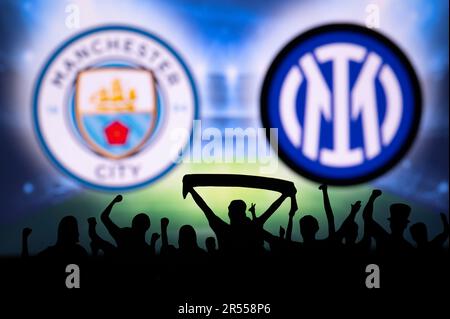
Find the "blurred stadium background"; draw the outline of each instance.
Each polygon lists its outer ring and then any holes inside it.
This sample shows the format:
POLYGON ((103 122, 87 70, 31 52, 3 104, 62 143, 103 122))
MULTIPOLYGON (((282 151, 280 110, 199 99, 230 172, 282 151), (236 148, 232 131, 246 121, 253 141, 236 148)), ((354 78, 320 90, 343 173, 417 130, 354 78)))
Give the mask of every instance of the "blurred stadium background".
MULTIPOLYGON (((380 10, 380 31, 392 39, 407 53, 418 73, 424 92, 424 104, 420 133, 410 152, 394 169, 369 184, 352 187, 330 187, 330 195, 338 224, 343 220, 352 202, 360 199, 365 202, 372 188, 382 188, 385 194, 377 206, 376 218, 383 222, 387 216, 389 203, 403 201, 413 205, 412 221, 424 220, 433 233, 440 230, 439 212, 448 212, 449 115, 448 84, 448 1, 298 1, 177 0, 167 1, 24 1, 2 0, 0 4, 0 125, 1 155, 0 255, 14 255, 20 253, 20 235, 22 227, 33 227, 30 251, 34 253, 53 243, 56 238, 56 229, 60 218, 69 213, 79 219, 82 243, 87 247, 87 217, 98 216, 114 195, 86 189, 62 174, 47 161, 34 136, 31 117, 31 96, 37 73, 50 52, 65 39, 86 28, 107 24, 125 24, 142 28, 161 36, 181 54, 193 73, 200 99, 202 126, 206 127, 260 127, 259 110, 260 88, 267 68, 278 51, 294 36, 314 26, 335 22, 365 23, 367 4, 376 4, 380 10), (76 4, 80 11, 80 29, 70 29, 65 24, 67 4, 76 4)), ((178 226, 191 223, 198 231, 201 245, 205 237, 212 234, 203 215, 197 208, 190 197, 183 199, 181 195, 181 179, 185 173, 232 173, 259 174, 258 164, 230 164, 220 165, 191 163, 179 165, 162 179, 143 189, 126 193, 124 201, 114 210, 112 218, 122 225, 128 225, 135 213, 143 211, 150 213, 152 223, 151 232, 159 231, 159 219, 165 215, 172 221, 169 227, 172 242, 176 243, 178 226)), ((225 218, 230 199, 241 198, 249 204, 255 201, 258 213, 263 211, 278 195, 262 190, 245 190, 237 188, 200 189, 207 202, 225 218)), ((279 170, 271 176, 293 180, 298 188, 299 214, 311 213, 320 220, 323 235, 326 231, 321 194, 316 184, 299 176, 279 162, 279 170)), ((288 204, 269 221, 268 229, 276 233, 280 225, 286 226, 288 204)), ((298 223, 295 228, 295 239, 299 238, 298 223)), ((101 225, 98 231, 107 238, 101 225)))

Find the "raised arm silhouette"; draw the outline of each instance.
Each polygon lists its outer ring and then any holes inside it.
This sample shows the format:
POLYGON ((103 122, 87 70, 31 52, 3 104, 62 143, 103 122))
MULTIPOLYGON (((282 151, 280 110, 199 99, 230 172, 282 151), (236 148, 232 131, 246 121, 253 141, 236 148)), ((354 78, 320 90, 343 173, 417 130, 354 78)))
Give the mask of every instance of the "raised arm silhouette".
POLYGON ((420 254, 425 253, 435 253, 443 248, 443 246, 449 237, 449 223, 445 214, 441 213, 440 216, 442 223, 443 228, 442 232, 437 235, 430 242, 428 239, 428 232, 427 228, 425 224, 421 222, 413 224, 410 228, 410 232, 412 237, 416 244, 417 249, 420 254))
POLYGON ((250 214, 251 212, 252 220, 256 220, 257 219, 256 212, 256 204, 254 203, 252 203, 249 209, 250 214))
POLYGON ((255 219, 255 222, 259 224, 261 226, 263 226, 266 222, 274 213, 281 205, 283 202, 288 196, 287 194, 283 193, 282 193, 276 201, 272 203, 270 207, 260 216, 255 219))
POLYGON ((359 230, 359 227, 355 220, 357 214, 360 210, 361 206, 361 201, 357 201, 351 205, 351 209, 349 214, 346 218, 341 226, 336 233, 336 240, 338 241, 343 252, 347 258, 354 258, 359 256, 360 258, 366 255, 370 252, 371 238, 365 226, 362 238, 358 243, 357 239, 359 230))
POLYGON ((388 219, 391 233, 388 232, 373 219, 373 208, 375 200, 383 193, 379 190, 373 190, 373 191, 365 207, 363 214, 363 218, 369 235, 375 239, 378 252, 393 257, 399 257, 410 254, 412 251, 412 246, 404 237, 404 232, 409 222, 409 217, 411 209, 408 205, 401 203, 395 203, 390 206, 390 216, 388 219))
POLYGON ((32 232, 32 229, 27 227, 28 228, 24 228, 22 232, 22 249, 21 256, 24 258, 29 257, 28 240, 28 239, 32 232))
POLYGON ((293 219, 298 208, 297 203, 295 197, 291 197, 291 207, 288 216, 288 222, 286 230, 285 238, 287 241, 291 241, 292 240, 293 220, 293 219))
POLYGON ((117 244, 118 252, 120 255, 134 258, 146 258, 151 257, 153 248, 146 242, 146 234, 151 225, 149 216, 143 213, 138 214, 133 218, 131 227, 124 227, 122 228, 118 226, 111 220, 110 215, 115 204, 116 204, 122 201, 122 195, 117 195, 101 214, 101 219, 106 228, 117 244))
POLYGON ((104 255, 108 257, 115 256, 117 253, 117 249, 114 245, 100 237, 97 233, 96 230, 97 221, 94 217, 90 217, 89 219, 88 217, 88 233, 91 240, 91 243, 90 243, 93 256, 97 256, 99 250, 103 251, 104 255))
POLYGON ((335 226, 334 215, 331 206, 328 193, 328 186, 325 184, 323 184, 319 186, 319 190, 321 190, 323 195, 324 208, 326 215, 326 216, 328 223, 328 238, 332 239, 334 237, 335 233, 335 226))
POLYGON ((351 205, 351 210, 349 214, 344 221, 341 226, 336 233, 336 240, 341 244, 343 239, 346 244, 353 244, 356 242, 358 234, 358 225, 355 221, 355 218, 361 207, 361 201, 357 201, 351 205))
MULTIPOLYGON (((300 232, 302 236, 303 240, 302 247, 304 250, 304 252, 311 253, 323 254, 325 250, 329 250, 329 248, 331 241, 335 240, 335 228, 334 217, 332 209, 330 203, 327 189, 328 189, 327 185, 323 184, 318 187, 322 192, 324 207, 325 212, 328 224, 328 235, 325 239, 321 240, 316 239, 317 232, 319 231, 319 225, 318 221, 314 216, 310 215, 305 215, 299 220, 300 232)), ((288 231, 289 235, 292 232, 288 231)))
POLYGON ((249 256, 255 254, 261 254, 264 250, 264 236, 263 225, 280 206, 287 196, 286 194, 281 194, 279 198, 260 216, 252 220, 246 216, 246 205, 244 201, 240 200, 235 200, 231 201, 228 207, 228 213, 230 224, 227 223, 215 214, 197 192, 193 187, 187 190, 192 196, 194 200, 204 213, 208 221, 210 226, 215 233, 218 241, 219 247, 225 254, 236 254, 244 256, 249 256))

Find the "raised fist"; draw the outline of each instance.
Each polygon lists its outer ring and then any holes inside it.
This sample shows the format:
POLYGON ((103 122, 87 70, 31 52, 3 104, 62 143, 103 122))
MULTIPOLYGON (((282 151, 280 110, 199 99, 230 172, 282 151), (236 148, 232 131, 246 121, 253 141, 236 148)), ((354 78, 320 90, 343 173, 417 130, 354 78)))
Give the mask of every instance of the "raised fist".
POLYGON ((372 192, 372 197, 375 198, 376 198, 382 195, 382 191, 378 189, 374 189, 372 192))
POLYGON ((352 212, 353 211, 359 211, 359 210, 361 207, 361 201, 356 201, 355 203, 351 205, 352 212))
POLYGON ((157 233, 153 233, 151 238, 151 242, 156 242, 160 237, 161 236, 157 233))
POLYGON ((91 217, 87 219, 89 225, 96 225, 97 223, 95 217, 91 217))
POLYGON ((319 190, 326 191, 328 186, 325 184, 320 185, 319 188, 318 186, 319 190))
POLYGON ((32 233, 32 229, 27 227, 23 229, 22 234, 23 237, 27 237, 32 233))
POLYGON ((123 198, 123 196, 119 194, 119 195, 116 196, 113 201, 116 203, 121 202, 123 198))
POLYGON ((167 227, 169 223, 169 219, 165 217, 161 219, 161 227, 165 228, 167 227))

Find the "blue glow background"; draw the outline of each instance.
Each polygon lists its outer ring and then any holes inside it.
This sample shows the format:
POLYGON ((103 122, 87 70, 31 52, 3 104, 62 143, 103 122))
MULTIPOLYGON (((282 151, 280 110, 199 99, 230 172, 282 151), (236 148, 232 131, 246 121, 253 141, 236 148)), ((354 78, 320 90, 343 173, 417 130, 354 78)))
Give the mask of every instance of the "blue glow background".
MULTIPOLYGON (((366 6, 374 2, 380 9, 380 31, 393 40, 408 55, 418 74, 424 93, 424 111, 417 139, 411 150, 401 163, 389 173, 371 183, 370 187, 376 186, 407 201, 417 202, 436 212, 440 210, 448 212, 449 149, 448 76, 448 1, 360 1, 356 0, 342 1, 257 1, 218 0, 212 1, 193 0, 151 1, 25 1, 3 0, 0 4, 0 130, 1 156, 0 175, 1 181, 0 254, 18 252, 18 238, 25 218, 31 214, 77 198, 81 194, 93 194, 62 174, 49 164, 39 148, 33 132, 31 116, 31 98, 33 86, 39 70, 53 49, 66 39, 86 28, 107 24, 129 24, 158 34, 177 50, 191 69, 198 87, 203 127, 214 126, 218 128, 260 126, 259 111, 259 94, 265 72, 278 51, 295 36, 315 26, 327 23, 346 22, 364 24, 367 17, 366 6), (72 29, 65 25, 67 4, 75 4, 79 8, 80 29, 72 29)), ((41 237, 41 245, 50 245, 55 230, 52 224, 51 235, 41 237)), ((39 220, 33 226, 39 227, 39 220)))

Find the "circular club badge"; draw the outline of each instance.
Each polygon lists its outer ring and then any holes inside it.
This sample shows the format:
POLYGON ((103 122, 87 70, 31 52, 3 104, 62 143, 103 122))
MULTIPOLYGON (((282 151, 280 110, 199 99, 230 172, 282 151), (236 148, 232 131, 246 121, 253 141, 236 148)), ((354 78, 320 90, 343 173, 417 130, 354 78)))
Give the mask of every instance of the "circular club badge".
POLYGON ((394 43, 379 33, 361 26, 345 24, 335 24, 315 28, 295 38, 279 53, 271 65, 264 81, 261 100, 262 121, 265 128, 278 128, 278 152, 283 161, 300 174, 313 180, 333 184, 346 185, 364 182, 382 174, 398 162, 409 148, 417 132, 421 114, 421 93, 417 77, 408 59, 394 43))
POLYGON ((67 41, 54 52, 39 75, 34 94, 34 121, 38 138, 49 158, 65 173, 84 184, 102 190, 122 190, 135 188, 151 183, 169 171, 179 160, 179 156, 189 141, 192 131, 193 121, 198 116, 196 92, 192 78, 186 66, 179 56, 170 46, 154 35, 138 29, 121 26, 106 26, 89 30, 75 36, 67 41), (188 133, 183 136, 172 134, 180 129, 188 133))

